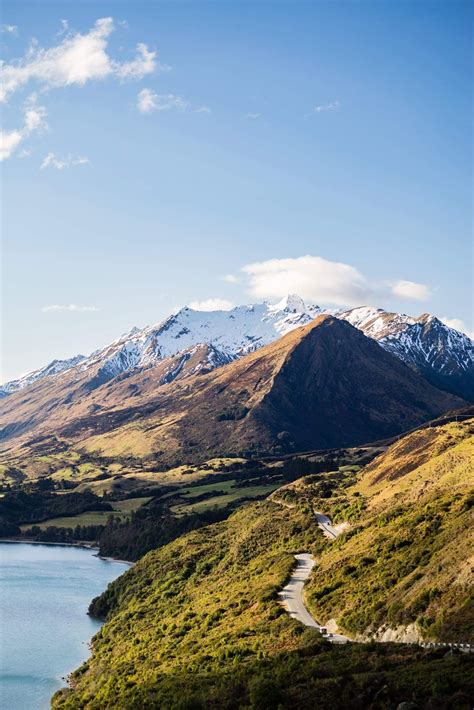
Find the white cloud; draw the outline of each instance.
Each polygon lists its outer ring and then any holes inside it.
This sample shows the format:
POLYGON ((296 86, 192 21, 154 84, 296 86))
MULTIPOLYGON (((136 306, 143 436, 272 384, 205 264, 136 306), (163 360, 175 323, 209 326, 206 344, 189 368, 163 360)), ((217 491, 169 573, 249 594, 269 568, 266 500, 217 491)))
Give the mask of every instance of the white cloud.
POLYGON ((182 97, 171 94, 165 95, 158 95, 150 89, 144 88, 139 93, 137 99, 137 107, 140 112, 145 113, 156 111, 160 112, 174 109, 181 110, 185 110, 188 104, 182 97))
POLYGON ((50 167, 59 170, 75 166, 89 164, 89 159, 84 156, 75 156, 69 155, 65 158, 58 158, 52 151, 46 155, 41 164, 40 169, 42 170, 50 167))
MULTIPOLYGON (((142 43, 137 44, 137 55, 135 59, 129 62, 123 63, 114 63, 116 73, 120 78, 127 79, 131 78, 136 79, 140 79, 154 71, 156 64, 155 60, 156 52, 148 50, 147 44, 142 43)), ((163 70, 168 70, 169 66, 160 64, 160 68, 163 70)))
POLYGON ((45 108, 36 104, 36 96, 32 94, 26 102, 24 108, 24 124, 21 128, 8 131, 0 128, 0 161, 6 160, 12 156, 23 141, 32 134, 47 129, 45 108))
POLYGON ((11 156, 16 150, 22 141, 24 136, 21 130, 16 130, 8 131, 0 130, 0 161, 3 161, 11 157, 11 156))
POLYGON ((9 24, 2 24, 1 27, 1 32, 14 35, 14 36, 18 36, 18 26, 9 24))
POLYGON ((193 110, 194 113, 204 113, 208 114, 212 113, 212 111, 209 107, 205 106, 202 106, 193 110))
POLYGON ((431 295, 431 292, 427 285, 405 280, 400 280, 392 285, 392 293, 396 296, 403 299, 422 301, 428 301, 431 295))
POLYGON ((228 283, 233 284, 235 284, 239 282, 239 278, 236 276, 232 274, 227 274, 223 276, 222 275, 222 280, 223 280, 228 283))
POLYGON ((261 117, 261 113, 247 113, 246 116, 247 118, 255 120, 261 117))
MULTIPOLYGON (((396 298, 425 301, 430 298, 431 292, 428 286, 410 281, 400 280, 396 282, 370 280, 354 266, 325 259, 319 256, 308 255, 294 258, 272 259, 245 265, 241 270, 246 280, 246 291, 255 298, 273 300, 279 299, 290 293, 296 293, 307 301, 329 306, 359 306, 381 301, 390 303, 396 298)), ((232 274, 222 278, 231 283, 236 283, 232 274)))
POLYGON ((330 261, 318 256, 307 255, 297 258, 275 259, 245 265, 242 270, 249 280, 248 290, 251 295, 260 299, 278 299, 290 293, 296 293, 310 302, 337 305, 361 305, 370 299, 373 291, 367 280, 355 267, 342 263, 330 261))
POLYGON ((5 101, 20 88, 31 82, 35 82, 45 89, 64 87, 72 85, 82 86, 90 81, 99 80, 112 76, 121 79, 141 78, 154 71, 157 66, 156 52, 150 51, 144 43, 137 44, 137 55, 133 60, 126 62, 117 61, 110 56, 107 50, 108 40, 114 29, 114 23, 111 17, 97 20, 92 28, 85 34, 77 33, 65 36, 61 43, 47 49, 42 49, 34 42, 23 58, 11 63, 4 62, 0 67, 0 79, 2 86, 0 93, 0 101, 5 101))
POLYGON ((41 309, 42 312, 96 312, 100 311, 100 308, 93 306, 78 305, 74 304, 64 305, 54 304, 52 305, 43 306, 41 309))
POLYGON ((332 111, 339 109, 340 105, 340 103, 337 99, 336 101, 330 102, 326 104, 323 104, 315 106, 309 115, 314 114, 318 114, 323 112, 332 111))
POLYGON ((144 88, 139 92, 137 102, 137 107, 141 113, 149 113, 155 109, 155 100, 157 96, 153 91, 147 88, 144 88))
POLYGON ((234 306, 234 304, 228 300, 224 299, 216 298, 211 298, 201 301, 192 301, 189 305, 190 308, 194 310, 199 311, 231 310, 234 306))
POLYGON ((456 318, 449 318, 444 316, 440 318, 443 323, 449 327, 461 332, 467 335, 474 341, 474 330, 470 330, 466 325, 462 319, 456 318))

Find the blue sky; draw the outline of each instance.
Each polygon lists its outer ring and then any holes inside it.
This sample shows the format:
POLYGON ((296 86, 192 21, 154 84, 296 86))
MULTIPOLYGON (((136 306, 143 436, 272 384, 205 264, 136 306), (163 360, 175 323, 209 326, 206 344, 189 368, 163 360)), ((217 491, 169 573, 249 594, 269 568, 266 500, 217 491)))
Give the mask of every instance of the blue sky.
POLYGON ((6 91, 2 105, 3 359, 3 379, 9 379, 58 357, 90 352, 132 327, 157 322, 177 306, 214 300, 224 306, 279 297, 287 289, 327 306, 369 304, 416 314, 428 311, 472 330, 472 141, 471 8, 468 2, 130 2, 4 2, 3 5, 1 44, 6 91))

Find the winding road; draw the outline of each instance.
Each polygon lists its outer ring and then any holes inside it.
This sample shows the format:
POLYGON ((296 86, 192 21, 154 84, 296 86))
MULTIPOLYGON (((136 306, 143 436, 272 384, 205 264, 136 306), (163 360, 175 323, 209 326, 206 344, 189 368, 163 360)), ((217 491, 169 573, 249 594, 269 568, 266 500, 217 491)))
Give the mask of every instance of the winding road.
POLYGON ((326 628, 321 626, 311 615, 304 604, 303 597, 304 582, 308 579, 315 564, 313 557, 307 553, 295 554, 297 565, 288 583, 279 593, 280 601, 292 617, 296 619, 308 627, 314 628, 321 632, 324 638, 333 643, 346 643, 349 639, 341 635, 327 632, 326 628))
MULTIPOLYGON (((303 599, 304 584, 310 575, 315 564, 315 560, 310 553, 300 553, 295 555, 297 563, 288 583, 278 594, 281 603, 291 616, 307 626, 318 630, 327 641, 336 644, 344 644, 352 640, 340 634, 330 632, 327 628, 320 625, 311 615, 305 605, 303 599)), ((329 517, 316 511, 315 516, 319 527, 328 538, 335 539, 348 527, 348 522, 333 526, 329 517)), ((465 653, 474 653, 474 644, 467 643, 427 642, 413 642, 424 648, 434 648, 445 647, 458 650, 465 653)))

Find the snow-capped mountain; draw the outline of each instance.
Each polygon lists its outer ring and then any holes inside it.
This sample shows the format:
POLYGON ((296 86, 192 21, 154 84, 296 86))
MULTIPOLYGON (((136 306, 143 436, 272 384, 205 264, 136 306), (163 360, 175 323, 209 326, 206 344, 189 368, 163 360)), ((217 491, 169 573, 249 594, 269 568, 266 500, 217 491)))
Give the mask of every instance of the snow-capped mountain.
POLYGON ((376 340, 385 349, 422 373, 432 384, 469 399, 474 399, 474 343, 467 335, 447 326, 435 317, 427 313, 415 318, 403 314, 387 312, 381 309, 361 307, 336 314, 362 331, 366 335, 376 340))
MULTIPOLYGON (((170 382, 180 376, 205 372, 230 362, 276 340, 290 331, 311 321, 325 311, 314 305, 307 305, 297 295, 290 295, 273 305, 267 303, 236 307, 228 311, 199 311, 184 307, 158 324, 141 329, 135 328, 88 357, 78 356, 69 360, 55 361, 48 366, 0 387, 0 397, 10 394, 44 378, 71 370, 82 376, 90 372, 91 386, 96 387, 118 376, 149 368, 169 359, 162 382, 170 382)), ((474 399, 474 345, 469 337, 445 325, 435 317, 425 314, 417 318, 367 307, 360 307, 333 314, 348 322, 376 341, 385 349, 419 371, 435 385, 468 399, 474 399)))
POLYGON ((311 322, 322 310, 316 306, 307 306, 297 295, 290 295, 273 305, 267 303, 236 307, 229 311, 197 311, 185 306, 158 324, 140 329, 134 328, 104 348, 96 351, 88 357, 59 362, 64 363, 59 369, 57 360, 44 368, 0 388, 0 392, 4 395, 23 388, 40 379, 78 366, 78 371, 95 370, 97 382, 101 383, 127 372, 150 367, 181 352, 190 355, 194 347, 203 344, 210 346, 205 362, 200 365, 206 369, 222 365, 270 343, 297 327, 311 322))
POLYGON ((132 369, 149 367, 164 359, 183 351, 187 351, 197 345, 206 344, 212 346, 216 359, 228 362, 249 353, 271 342, 297 327, 310 322, 322 310, 315 306, 306 306, 300 297, 290 295, 275 305, 261 304, 236 307, 229 311, 196 311, 186 306, 157 325, 148 327, 141 330, 135 328, 105 348, 94 353, 81 364, 80 369, 86 370, 99 364, 102 377, 111 378, 132 369))
POLYGON ((55 375, 70 369, 77 365, 81 362, 86 359, 84 355, 78 355, 69 359, 59 360, 54 360, 46 366, 37 370, 28 373, 17 379, 0 386, 0 397, 5 396, 14 392, 22 389, 32 384, 37 381, 49 376, 55 375))

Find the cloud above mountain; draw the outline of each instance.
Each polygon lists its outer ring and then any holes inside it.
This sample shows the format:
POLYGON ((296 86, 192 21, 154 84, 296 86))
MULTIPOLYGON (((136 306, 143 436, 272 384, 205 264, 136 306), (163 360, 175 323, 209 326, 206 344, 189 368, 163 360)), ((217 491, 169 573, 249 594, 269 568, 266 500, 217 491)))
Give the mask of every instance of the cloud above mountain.
MULTIPOLYGON (((354 306, 379 300, 389 300, 395 297, 405 300, 427 301, 431 294, 430 289, 424 284, 401 280, 395 282, 383 281, 372 282, 354 266, 345 263, 332 261, 319 256, 307 255, 294 258, 273 259, 247 264, 240 270, 247 281, 247 293, 258 299, 278 299, 289 293, 297 293, 306 300, 315 303, 339 306, 354 306)), ((228 275, 225 280, 229 281, 228 275)))
POLYGON ((101 309, 96 306, 90 305, 66 304, 52 304, 50 305, 46 305, 41 308, 41 312, 97 312, 101 309))
POLYGON ((406 280, 400 280, 393 285, 392 290, 393 294, 399 298, 420 301, 428 301, 432 293, 426 285, 406 280))
POLYGON ((298 293, 304 299, 317 303, 326 303, 338 305, 354 305, 367 302, 372 297, 372 289, 366 278, 354 267, 343 263, 330 261, 318 256, 308 255, 296 258, 274 259, 251 263, 243 267, 242 271, 248 277, 248 292, 254 297, 264 299, 278 299, 289 293, 298 293))

